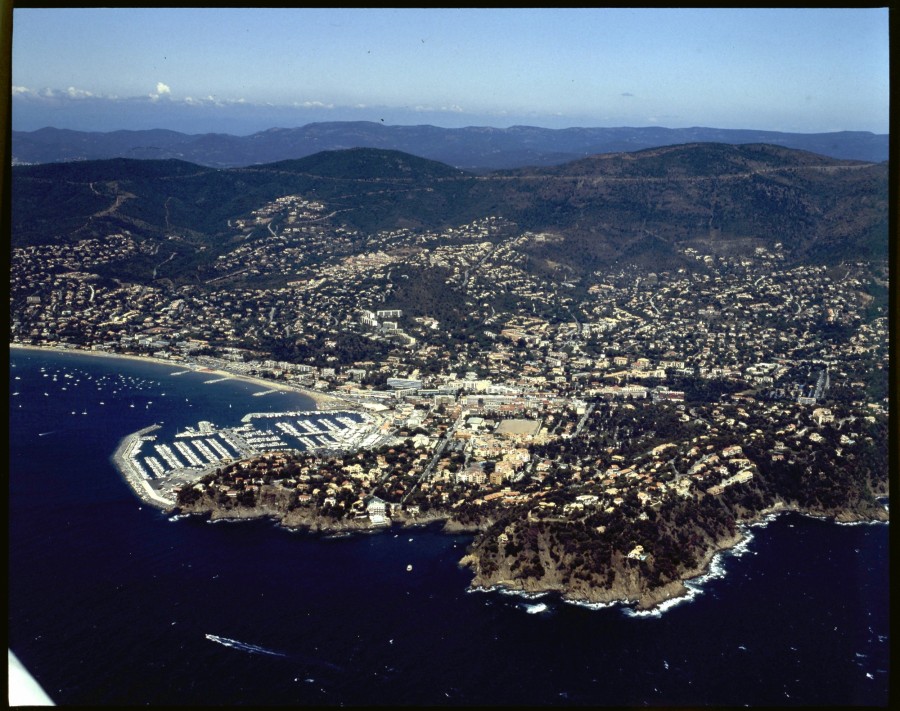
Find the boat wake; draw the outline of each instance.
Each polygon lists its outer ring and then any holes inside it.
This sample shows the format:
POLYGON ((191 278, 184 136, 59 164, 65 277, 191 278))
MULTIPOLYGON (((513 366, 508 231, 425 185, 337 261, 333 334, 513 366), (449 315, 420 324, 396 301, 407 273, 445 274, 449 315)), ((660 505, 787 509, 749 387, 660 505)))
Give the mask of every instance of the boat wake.
POLYGON ((283 657, 287 655, 263 647, 211 634, 206 634, 205 637, 212 641, 227 647, 251 654, 263 654, 273 656, 283 657))

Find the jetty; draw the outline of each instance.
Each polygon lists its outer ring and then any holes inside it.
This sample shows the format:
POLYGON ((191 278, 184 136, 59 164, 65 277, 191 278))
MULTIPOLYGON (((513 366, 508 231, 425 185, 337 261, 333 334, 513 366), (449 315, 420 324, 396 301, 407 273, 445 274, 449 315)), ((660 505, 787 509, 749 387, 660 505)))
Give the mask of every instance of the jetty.
POLYGON ((196 428, 188 426, 173 435, 170 441, 158 441, 154 432, 160 428, 156 423, 124 438, 113 456, 115 465, 140 498, 149 504, 166 509, 177 506, 174 493, 179 487, 191 484, 208 472, 226 463, 267 452, 303 449, 318 454, 346 452, 374 446, 384 440, 380 431, 383 421, 379 416, 351 410, 336 411, 305 410, 286 412, 251 412, 244 416, 240 426, 220 428, 210 421, 200 421, 196 428))
POLYGON ((146 472, 137 461, 135 456, 145 442, 155 438, 151 433, 159 429, 161 425, 155 424, 129 435, 122 439, 114 453, 112 458, 116 467, 138 496, 145 502, 158 508, 169 509, 177 505, 175 500, 164 496, 153 488, 146 472))

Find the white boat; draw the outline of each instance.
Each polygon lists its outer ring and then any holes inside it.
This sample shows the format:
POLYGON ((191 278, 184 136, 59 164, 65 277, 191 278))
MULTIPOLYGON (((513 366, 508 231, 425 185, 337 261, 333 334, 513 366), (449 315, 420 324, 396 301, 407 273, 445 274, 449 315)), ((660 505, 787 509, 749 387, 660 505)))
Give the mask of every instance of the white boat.
POLYGON ((413 567, 411 564, 408 564, 406 569, 408 572, 412 571, 413 567))

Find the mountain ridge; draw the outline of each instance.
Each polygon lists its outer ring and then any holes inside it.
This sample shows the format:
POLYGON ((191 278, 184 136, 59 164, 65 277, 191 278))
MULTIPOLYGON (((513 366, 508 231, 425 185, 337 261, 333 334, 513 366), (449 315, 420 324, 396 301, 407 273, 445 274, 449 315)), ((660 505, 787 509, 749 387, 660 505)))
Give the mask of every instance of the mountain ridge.
POLYGON ((275 127, 244 136, 217 133, 187 134, 163 129, 86 132, 48 127, 32 131, 11 131, 13 164, 27 164, 128 157, 140 159, 176 158, 216 168, 238 167, 306 157, 322 151, 361 147, 397 150, 476 172, 565 163, 588 155, 634 151, 653 147, 698 142, 715 142, 732 144, 765 143, 814 152, 836 158, 879 162, 888 159, 888 135, 857 131, 806 134, 746 129, 636 127, 547 129, 533 126, 442 128, 430 125, 395 126, 357 120, 353 122, 317 122, 294 128, 275 127))

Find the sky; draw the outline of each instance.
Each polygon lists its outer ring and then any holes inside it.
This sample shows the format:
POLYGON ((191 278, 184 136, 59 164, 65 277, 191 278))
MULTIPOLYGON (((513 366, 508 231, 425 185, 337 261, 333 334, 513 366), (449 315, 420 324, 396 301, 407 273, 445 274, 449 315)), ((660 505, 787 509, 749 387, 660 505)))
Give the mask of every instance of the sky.
POLYGON ((391 125, 588 127, 646 126, 740 128, 808 133, 848 130, 888 133, 889 40, 887 8, 849 9, 557 8, 512 9, 94 8, 14 8, 13 15, 12 70, 13 130, 35 130, 46 126, 95 131, 162 128, 192 133, 218 132, 244 135, 274 127, 288 128, 323 121, 382 121, 391 125))

